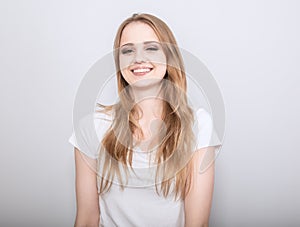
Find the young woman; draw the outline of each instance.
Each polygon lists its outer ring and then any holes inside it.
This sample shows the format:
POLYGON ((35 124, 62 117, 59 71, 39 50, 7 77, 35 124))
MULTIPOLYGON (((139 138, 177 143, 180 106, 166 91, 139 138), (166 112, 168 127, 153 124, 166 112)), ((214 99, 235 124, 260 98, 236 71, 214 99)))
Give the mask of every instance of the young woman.
MULTIPOLYGON (((186 92, 186 78, 181 55, 173 34, 166 24, 155 16, 148 14, 135 14, 120 25, 115 38, 114 51, 118 87, 119 101, 111 106, 103 106, 99 104, 100 110, 93 115, 98 138, 101 143, 99 149, 80 146, 74 132, 69 141, 75 146, 77 212, 75 226, 198 226, 208 226, 210 212, 212 201, 214 178, 214 150, 221 144, 213 129, 212 119, 205 109, 193 110, 188 103, 186 92)), ((88 131, 82 122, 81 140, 86 144, 92 143, 88 131)))

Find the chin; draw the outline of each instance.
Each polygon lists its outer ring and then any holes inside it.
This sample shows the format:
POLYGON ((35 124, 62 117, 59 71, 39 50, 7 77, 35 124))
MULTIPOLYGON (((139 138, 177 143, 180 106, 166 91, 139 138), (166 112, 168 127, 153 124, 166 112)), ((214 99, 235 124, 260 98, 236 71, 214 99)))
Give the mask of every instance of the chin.
POLYGON ((138 88, 149 88, 153 86, 157 85, 161 83, 163 78, 141 78, 136 80, 134 80, 131 84, 130 82, 130 86, 138 88))

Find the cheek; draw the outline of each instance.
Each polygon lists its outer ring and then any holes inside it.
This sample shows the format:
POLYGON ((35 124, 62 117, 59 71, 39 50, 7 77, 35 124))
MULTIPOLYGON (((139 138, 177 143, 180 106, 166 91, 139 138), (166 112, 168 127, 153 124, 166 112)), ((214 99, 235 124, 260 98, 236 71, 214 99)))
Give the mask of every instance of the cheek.
POLYGON ((130 73, 130 71, 126 69, 122 70, 121 71, 121 75, 125 81, 129 84, 130 84, 132 79, 130 73))
POLYGON ((167 70, 167 68, 166 64, 156 64, 155 67, 155 76, 159 78, 163 78, 164 77, 167 70))
POLYGON ((121 71, 126 69, 131 63, 133 59, 133 57, 125 56, 127 57, 121 56, 119 57, 119 61, 120 69, 121 71))
POLYGON ((155 52, 151 52, 147 53, 147 52, 144 54, 146 59, 154 64, 159 64, 166 65, 166 57, 163 51, 161 50, 159 50, 155 52))
POLYGON ((150 56, 149 57, 149 58, 154 65, 155 67, 155 74, 154 76, 159 78, 163 78, 164 77, 167 70, 167 60, 165 54, 161 51, 160 51, 150 56))

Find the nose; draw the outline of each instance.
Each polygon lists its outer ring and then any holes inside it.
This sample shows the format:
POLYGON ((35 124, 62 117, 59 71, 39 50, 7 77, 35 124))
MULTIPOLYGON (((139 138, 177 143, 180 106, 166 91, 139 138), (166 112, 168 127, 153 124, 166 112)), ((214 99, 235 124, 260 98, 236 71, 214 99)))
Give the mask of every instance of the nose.
POLYGON ((145 62, 143 50, 140 48, 138 48, 135 55, 134 62, 135 63, 140 63, 145 62))

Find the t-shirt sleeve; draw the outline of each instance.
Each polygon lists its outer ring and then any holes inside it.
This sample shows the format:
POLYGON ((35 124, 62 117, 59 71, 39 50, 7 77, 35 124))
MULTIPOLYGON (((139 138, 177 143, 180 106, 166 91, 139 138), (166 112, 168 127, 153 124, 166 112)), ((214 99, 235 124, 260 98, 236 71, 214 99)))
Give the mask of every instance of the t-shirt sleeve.
POLYGON ((78 126, 75 128, 73 128, 73 132, 68 141, 71 144, 75 147, 79 149, 79 151, 91 158, 93 159, 97 159, 99 150, 100 141, 97 135, 93 113, 82 118, 79 122, 78 126))
POLYGON ((204 108, 199 108, 196 113, 197 123, 196 144, 196 148, 198 149, 210 146, 220 146, 221 142, 215 130, 212 117, 211 116, 204 108))

